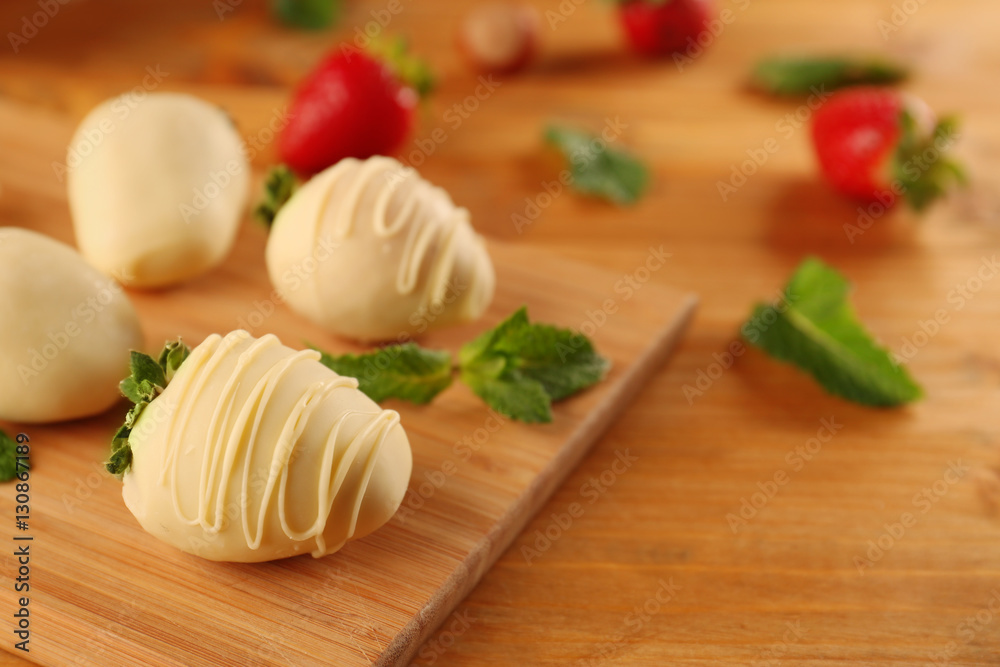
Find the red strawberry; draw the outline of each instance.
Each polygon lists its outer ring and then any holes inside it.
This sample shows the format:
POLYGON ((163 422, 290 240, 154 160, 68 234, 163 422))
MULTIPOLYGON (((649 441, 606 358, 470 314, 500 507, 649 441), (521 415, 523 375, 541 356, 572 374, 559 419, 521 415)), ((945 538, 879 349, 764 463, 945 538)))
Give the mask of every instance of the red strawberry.
POLYGON ((697 42, 699 35, 709 28, 709 22, 714 14, 711 0, 624 0, 620 6, 620 18, 633 49, 643 56, 656 57, 684 51, 697 42))
POLYGON ((830 184, 842 193, 866 202, 879 201, 888 207, 903 195, 915 209, 920 210, 945 193, 950 182, 965 180, 961 168, 946 155, 957 137, 957 123, 949 118, 936 123, 933 113, 923 101, 890 89, 867 87, 858 87, 837 92, 814 114, 812 132, 813 142, 822 170, 830 184))
POLYGON ((384 58, 351 49, 338 51, 328 56, 305 80, 295 94, 289 109, 290 122, 279 137, 278 149, 282 160, 298 173, 311 175, 347 157, 366 158, 376 155, 391 155, 401 147, 413 130, 419 93, 427 92, 431 85, 429 72, 422 64, 404 59, 404 45, 396 43, 384 58))

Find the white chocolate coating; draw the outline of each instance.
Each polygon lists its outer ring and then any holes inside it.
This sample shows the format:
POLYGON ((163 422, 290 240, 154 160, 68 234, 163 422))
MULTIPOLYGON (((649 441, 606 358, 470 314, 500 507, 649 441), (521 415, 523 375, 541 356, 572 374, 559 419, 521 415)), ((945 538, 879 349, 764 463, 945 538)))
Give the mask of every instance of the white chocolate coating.
POLYGON ((18 228, 0 228, 0 400, 0 419, 25 423, 43 423, 75 419, 103 412, 121 399, 118 384, 128 373, 129 350, 143 347, 143 338, 136 313, 119 285, 86 263, 74 249, 38 233, 18 228))
POLYGON ((388 522, 403 499, 412 470, 412 453, 397 412, 381 409, 357 389, 357 380, 340 376, 320 364, 314 350, 295 351, 282 345, 272 334, 256 340, 244 331, 236 331, 223 338, 214 334, 193 350, 163 393, 144 410, 130 436, 134 463, 123 479, 123 499, 146 531, 186 552, 216 561, 255 562, 279 559, 310 551, 315 558, 337 551, 349 540, 361 538, 388 522))
POLYGON ((267 265, 273 284, 292 309, 331 332, 366 341, 397 340, 402 334, 419 334, 428 329, 479 318, 493 299, 496 276, 484 241, 472 228, 467 210, 456 206, 445 191, 432 185, 392 158, 374 157, 364 161, 348 158, 319 174, 303 186, 279 212, 267 245, 267 265))
POLYGON ((193 96, 174 93, 150 93, 145 99, 115 98, 98 105, 81 123, 70 144, 67 159, 68 194, 78 245, 83 255, 100 270, 132 287, 148 288, 172 285, 195 277, 218 265, 229 253, 246 204, 251 174, 241 139, 228 116, 218 108, 193 96))

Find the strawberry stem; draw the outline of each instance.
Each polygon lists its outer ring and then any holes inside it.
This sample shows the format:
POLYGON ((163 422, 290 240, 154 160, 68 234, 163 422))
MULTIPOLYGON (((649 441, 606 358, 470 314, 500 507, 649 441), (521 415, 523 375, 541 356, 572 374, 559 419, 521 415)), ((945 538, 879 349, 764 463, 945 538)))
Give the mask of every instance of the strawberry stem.
POLYGON ((924 210, 932 203, 946 194, 953 185, 964 185, 967 181, 966 173, 962 165, 948 156, 958 137, 958 120, 954 117, 943 118, 930 133, 922 133, 912 114, 905 110, 900 115, 901 133, 894 160, 893 171, 896 180, 902 188, 904 196, 911 207, 918 212, 924 210))
POLYGON ((298 189, 300 182, 291 170, 285 164, 280 164, 270 170, 265 180, 262 200, 254 210, 254 217, 270 230, 280 210, 298 189))
POLYGON ((429 65, 423 60, 411 54, 407 40, 401 36, 394 39, 373 40, 365 51, 385 64, 403 82, 414 89, 421 98, 428 96, 436 86, 435 77, 429 65))

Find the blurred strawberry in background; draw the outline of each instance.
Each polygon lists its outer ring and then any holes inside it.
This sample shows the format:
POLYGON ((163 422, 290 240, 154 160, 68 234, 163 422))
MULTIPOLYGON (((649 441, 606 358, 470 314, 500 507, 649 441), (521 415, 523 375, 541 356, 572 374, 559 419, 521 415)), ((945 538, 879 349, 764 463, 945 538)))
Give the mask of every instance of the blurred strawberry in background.
POLYGON ((696 44, 700 34, 709 29, 709 23, 714 15, 714 7, 711 0, 620 0, 619 5, 619 16, 630 44, 634 51, 646 57, 659 57, 683 51, 696 44))
POLYGON ((460 49, 474 68, 485 72, 508 73, 524 69, 536 56, 539 50, 540 16, 532 6, 514 3, 493 3, 474 8, 465 17, 460 27, 458 41, 460 49))
POLYGON ((951 185, 964 182, 964 171, 948 155, 958 136, 957 121, 951 117, 938 121, 928 105, 918 98, 889 88, 857 87, 837 92, 815 112, 812 130, 814 148, 826 180, 839 192, 864 202, 878 202, 889 208, 902 196, 915 210, 920 211, 945 194, 951 185))

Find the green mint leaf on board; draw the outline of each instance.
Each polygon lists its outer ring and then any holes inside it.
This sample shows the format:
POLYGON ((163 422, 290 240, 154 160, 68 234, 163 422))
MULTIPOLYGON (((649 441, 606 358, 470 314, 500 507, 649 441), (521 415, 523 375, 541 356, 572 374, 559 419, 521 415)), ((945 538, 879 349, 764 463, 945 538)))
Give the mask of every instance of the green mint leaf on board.
POLYGON ((5 482, 15 478, 17 471, 17 444, 16 440, 8 436, 4 431, 0 430, 0 482, 5 482))
POLYGON ((894 177, 903 189, 904 196, 911 207, 918 212, 922 211, 935 201, 945 195, 953 185, 964 185, 967 181, 966 173, 961 164, 950 158, 949 153, 959 134, 959 124, 955 117, 947 117, 940 120, 930 134, 921 131, 912 115, 904 109, 900 118, 900 137, 892 165, 894 177))
POLYGON ((292 197, 300 185, 299 181, 292 171, 287 166, 282 164, 272 168, 265 179, 263 196, 261 201, 254 210, 254 217, 270 230, 280 210, 292 197))
POLYGON ((320 30, 330 27, 339 20, 342 9, 342 0, 272 0, 273 12, 281 21, 290 26, 310 30, 320 30))
POLYGON ((757 305, 750 319, 742 329, 748 341, 779 360, 789 362, 808 373, 830 393, 863 405, 885 407, 903 405, 919 398, 924 394, 904 368, 896 363, 885 349, 876 344, 858 319, 848 299, 849 283, 837 271, 815 258, 809 258, 799 266, 785 290, 786 300, 782 305, 757 305))
POLYGON ((145 408, 164 390, 177 371, 190 354, 190 349, 179 340, 167 343, 156 359, 137 351, 132 351, 130 359, 130 376, 119 383, 122 394, 135 404, 126 416, 125 421, 112 438, 111 455, 105 466, 109 472, 119 478, 127 472, 132 463, 132 454, 129 439, 132 429, 145 408))
POLYGON ((374 401, 379 402, 389 398, 397 398, 419 404, 427 404, 452 383, 452 362, 450 354, 445 351, 426 350, 413 343, 391 345, 368 354, 334 356, 321 351, 321 363, 340 375, 356 378, 359 383, 359 389, 374 401))
POLYGON ((521 308, 501 324, 464 346, 459 354, 461 378, 474 392, 496 410, 514 419, 527 422, 548 422, 552 420, 551 403, 567 397, 600 381, 607 373, 609 362, 598 355, 586 337, 568 330, 547 325, 530 323, 526 308, 521 308))
POLYGON ((760 61, 755 68, 752 77, 753 84, 763 91, 777 95, 806 95, 820 91, 829 91, 853 85, 881 85, 894 84, 904 80, 910 75, 906 68, 891 61, 875 58, 823 57, 772 57, 760 61))
POLYGON ((572 185, 577 191, 603 198, 618 205, 633 205, 647 192, 651 176, 647 167, 627 151, 609 147, 602 137, 568 127, 550 126, 545 133, 545 140, 561 151, 569 163, 572 176, 572 185))
POLYGON ((552 421, 551 404, 552 400, 541 384, 514 373, 504 373, 497 377, 476 373, 463 373, 462 378, 472 391, 496 411, 513 419, 527 423, 548 423, 552 421))

